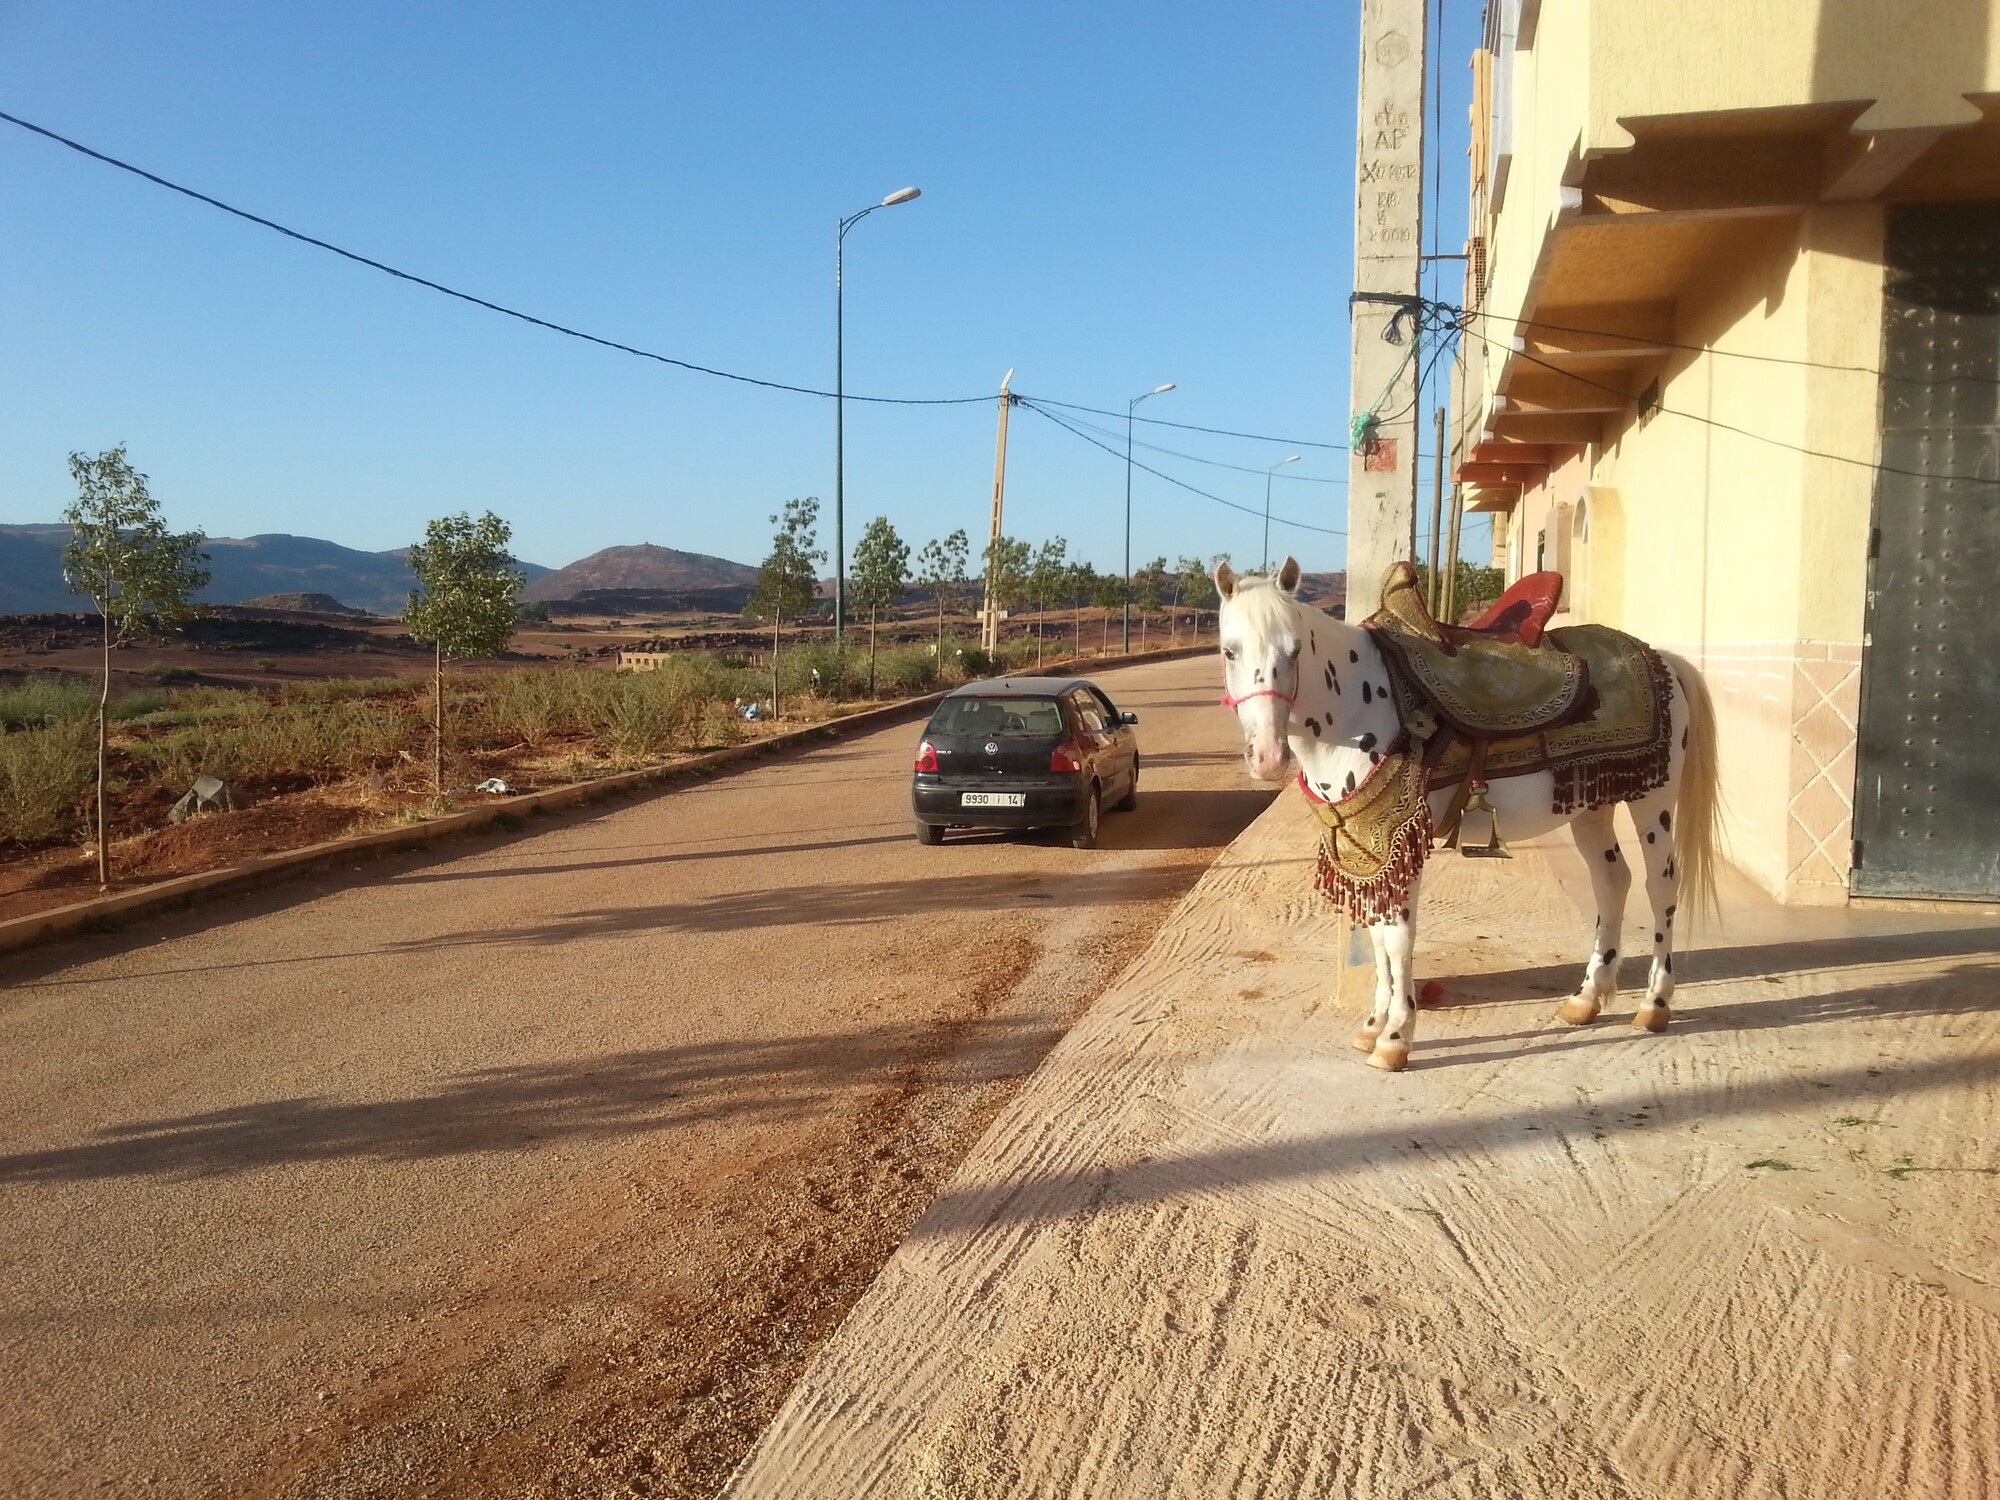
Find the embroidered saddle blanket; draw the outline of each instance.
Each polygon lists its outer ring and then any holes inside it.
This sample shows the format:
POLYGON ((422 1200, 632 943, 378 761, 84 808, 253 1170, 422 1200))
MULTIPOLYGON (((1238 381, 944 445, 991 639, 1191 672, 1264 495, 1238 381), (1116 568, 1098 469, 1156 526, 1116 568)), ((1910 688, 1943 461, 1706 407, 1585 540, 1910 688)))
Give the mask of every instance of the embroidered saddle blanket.
POLYGON ((1561 814, 1637 798, 1665 784, 1670 770, 1672 671, 1662 656, 1637 638, 1601 625, 1549 629, 1535 648, 1508 641, 1467 642, 1430 620, 1408 563, 1397 563, 1385 584, 1383 609, 1366 623, 1383 649, 1405 738, 1354 791, 1331 804, 1304 790, 1321 828, 1315 885, 1355 922, 1379 923, 1406 906, 1434 834, 1426 795, 1465 781, 1481 748, 1480 779, 1553 772, 1553 812, 1561 814), (1530 724, 1501 734, 1487 725, 1530 724))

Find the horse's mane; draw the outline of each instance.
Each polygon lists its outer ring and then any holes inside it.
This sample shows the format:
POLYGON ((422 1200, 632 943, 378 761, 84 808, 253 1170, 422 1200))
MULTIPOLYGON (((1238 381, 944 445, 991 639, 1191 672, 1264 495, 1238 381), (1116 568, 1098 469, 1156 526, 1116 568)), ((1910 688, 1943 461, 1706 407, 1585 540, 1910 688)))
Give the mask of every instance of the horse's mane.
POLYGON ((1296 624, 1295 611, 1303 607, 1295 597, 1282 591, 1271 577, 1263 575, 1245 575, 1239 579, 1227 604, 1232 615, 1260 635, 1269 635, 1278 629, 1296 624))

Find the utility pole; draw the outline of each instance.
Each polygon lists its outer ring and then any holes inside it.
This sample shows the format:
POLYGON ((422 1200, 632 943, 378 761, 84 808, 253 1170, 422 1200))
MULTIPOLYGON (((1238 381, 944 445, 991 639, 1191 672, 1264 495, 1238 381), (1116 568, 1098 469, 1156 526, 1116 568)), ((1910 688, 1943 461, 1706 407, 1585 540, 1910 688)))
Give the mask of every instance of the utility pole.
POLYGON ((1348 618, 1361 619, 1378 607, 1381 578, 1391 563, 1414 552, 1417 476, 1419 296, 1427 39, 1425 0, 1361 0, 1354 278, 1351 312, 1350 458, 1346 589, 1348 618))
POLYGON ((1455 621, 1457 614, 1457 561, 1460 554, 1463 507, 1463 492, 1461 487, 1454 483, 1452 496, 1448 546, 1449 564, 1444 576, 1443 593, 1443 618, 1455 621))
POLYGON ((1009 388, 1014 370, 1010 369, 1003 379, 999 394, 998 428, 990 523, 981 641, 982 649, 992 656, 998 652, 998 622, 997 602, 994 596, 992 566, 993 546, 1003 535, 1004 486, 1009 412, 1014 400, 1009 388))
MULTIPOLYGON (((1434 617, 1442 618, 1439 612, 1443 607, 1443 590, 1439 572, 1440 531, 1444 501, 1445 447, 1446 439, 1446 413, 1443 405, 1435 409, 1433 499, 1429 551, 1429 605, 1434 617)), ((1455 569, 1455 558, 1449 563, 1455 569)))

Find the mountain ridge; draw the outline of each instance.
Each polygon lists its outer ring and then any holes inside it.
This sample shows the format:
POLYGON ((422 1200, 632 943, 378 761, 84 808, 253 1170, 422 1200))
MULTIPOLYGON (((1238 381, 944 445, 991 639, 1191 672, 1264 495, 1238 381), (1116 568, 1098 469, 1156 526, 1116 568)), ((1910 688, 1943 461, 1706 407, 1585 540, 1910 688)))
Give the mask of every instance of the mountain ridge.
POLYGON ((757 568, 718 557, 642 543, 605 548, 531 581, 522 591, 523 600, 551 602, 576 598, 587 592, 682 592, 720 588, 747 588, 756 582, 757 568))
MULTIPOLYGON (((327 594, 347 606, 382 615, 400 614, 416 581, 405 560, 407 548, 371 553, 322 539, 285 533, 262 533, 245 538, 209 537, 203 545, 212 580, 197 596, 197 603, 237 605, 249 599, 278 594, 327 594)), ((70 592, 62 575, 61 554, 71 532, 66 524, 0 525, 0 613, 65 612, 87 607, 87 602, 70 592)), ((553 571, 538 564, 520 563, 531 582, 553 571)))

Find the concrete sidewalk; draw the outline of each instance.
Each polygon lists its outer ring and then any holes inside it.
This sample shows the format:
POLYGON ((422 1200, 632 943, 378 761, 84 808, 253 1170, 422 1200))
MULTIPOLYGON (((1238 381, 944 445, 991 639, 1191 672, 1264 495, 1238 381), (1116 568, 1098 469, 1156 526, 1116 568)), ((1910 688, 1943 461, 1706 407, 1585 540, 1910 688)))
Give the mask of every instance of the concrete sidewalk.
POLYGON ((1355 967, 1335 1002, 1336 926, 1308 887, 1313 826, 1289 793, 1242 836, 1004 1113, 800 1382, 728 1492, 739 1499, 1295 1496, 1973 1497, 2000 1494, 2000 932, 1992 910, 1852 913, 1779 909, 1739 882, 1724 887, 1730 922, 1680 959, 1675 1026, 1657 1037, 1630 1029, 1650 920, 1634 913, 1626 990, 1596 1027, 1562 1027, 1553 1006, 1578 983, 1590 928, 1586 872, 1566 842, 1503 862, 1437 857, 1423 902, 1419 974, 1446 982, 1448 1008, 1425 1011, 1410 1072, 1380 1075, 1348 1047, 1370 975, 1355 967))

